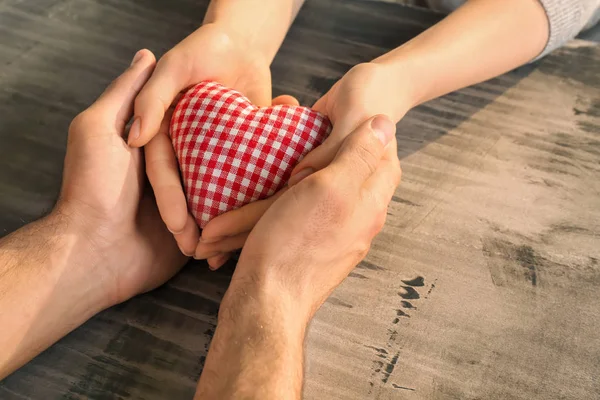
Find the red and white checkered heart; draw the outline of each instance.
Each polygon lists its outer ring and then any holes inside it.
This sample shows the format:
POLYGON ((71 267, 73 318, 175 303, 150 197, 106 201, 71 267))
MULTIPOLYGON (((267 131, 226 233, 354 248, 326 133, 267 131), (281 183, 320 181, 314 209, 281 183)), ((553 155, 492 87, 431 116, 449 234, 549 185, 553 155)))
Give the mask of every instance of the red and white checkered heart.
POLYGON ((205 81, 191 88, 182 98, 177 105, 171 121, 170 132, 182 175, 189 208, 201 228, 216 216, 254 201, 271 196, 285 185, 295 165, 311 150, 320 144, 328 136, 331 126, 326 117, 308 108, 283 105, 261 108, 255 106, 241 94, 214 82, 205 81))

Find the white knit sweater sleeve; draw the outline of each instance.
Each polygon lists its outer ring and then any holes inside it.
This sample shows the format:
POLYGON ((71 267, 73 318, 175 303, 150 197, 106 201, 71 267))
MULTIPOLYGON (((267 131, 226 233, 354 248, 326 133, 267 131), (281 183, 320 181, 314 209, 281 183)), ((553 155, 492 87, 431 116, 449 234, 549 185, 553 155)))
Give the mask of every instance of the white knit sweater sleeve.
POLYGON ((585 28, 591 27, 595 23, 597 23, 600 16, 600 0, 539 0, 545 9, 548 18, 550 31, 549 34, 549 39, 545 48, 541 55, 543 56, 554 50, 573 38, 585 28))

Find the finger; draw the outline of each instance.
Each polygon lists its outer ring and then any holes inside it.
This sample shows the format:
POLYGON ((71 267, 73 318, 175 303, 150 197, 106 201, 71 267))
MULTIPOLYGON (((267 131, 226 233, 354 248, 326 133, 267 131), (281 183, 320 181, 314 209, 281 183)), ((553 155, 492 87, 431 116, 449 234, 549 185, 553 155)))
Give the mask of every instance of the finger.
POLYGON ((282 105, 299 106, 300 104, 298 100, 294 97, 290 95, 280 95, 272 100, 272 104, 273 106, 282 105))
POLYGON ((207 243, 200 240, 196 249, 194 257, 196 259, 205 259, 210 258, 220 253, 228 253, 242 248, 247 239, 249 232, 245 232, 237 235, 225 238, 222 241, 207 243))
POLYGON ((378 167, 385 153, 386 146, 395 138, 395 125, 387 116, 379 115, 370 119, 363 123, 347 137, 328 169, 332 173, 336 176, 336 182, 349 187, 355 187, 360 188, 365 182, 375 171, 378 167))
POLYGON ((198 226, 195 220, 191 214, 188 215, 185 226, 182 232, 174 235, 177 242, 178 246, 183 254, 189 257, 194 255, 196 246, 197 246, 200 235, 198 226))
POLYGON ((342 140, 334 140, 331 134, 322 144, 311 151, 298 163, 292 171, 288 184, 290 186, 296 185, 300 181, 316 171, 323 169, 334 159, 342 140))
MULTIPOLYGON (((288 185, 293 186, 316 171, 321 169, 330 164, 335 156, 341 142, 339 138, 341 135, 337 132, 341 129, 337 125, 334 125, 331 133, 322 144, 307 154, 295 167, 292 171, 288 185)), ((328 100, 335 87, 339 85, 339 80, 326 94, 319 98, 312 108, 315 111, 328 116, 331 121, 330 113, 328 109, 328 100)))
POLYGON ((122 132, 130 119, 133 112, 133 104, 136 97, 153 72, 156 62, 154 55, 148 50, 144 49, 137 52, 133 59, 131 66, 125 72, 112 82, 109 86, 92 106, 91 108, 98 110, 114 118, 114 122, 118 132, 122 132))
POLYGON ((204 228, 202 232, 202 241, 206 243, 221 241, 226 237, 233 236, 252 230, 258 221, 267 210, 287 189, 286 187, 267 199, 256 201, 246 205, 238 209, 230 211, 215 218, 208 223, 204 228))
POLYGON ((335 157, 342 143, 349 133, 353 131, 363 122, 373 115, 361 104, 357 107, 350 108, 339 105, 339 102, 333 102, 341 81, 337 81, 332 88, 313 105, 312 109, 327 116, 333 125, 333 129, 325 141, 318 147, 312 151, 298 163, 291 173, 290 185, 294 185, 306 176, 308 171, 317 171, 322 169, 329 165, 335 157), (301 177, 295 176, 302 173, 301 177))
POLYGON ((394 194, 396 189, 400 182, 401 178, 401 169, 399 160, 396 151, 395 139, 386 149, 385 154, 376 171, 368 178, 363 187, 363 193, 368 194, 367 198, 370 199, 365 206, 372 210, 379 210, 382 212, 386 209, 394 194))
POLYGON ((331 118, 330 114, 332 114, 329 109, 329 99, 332 98, 335 93, 338 89, 340 85, 339 79, 323 96, 318 99, 312 107, 312 109, 326 115, 331 118))
POLYGON ((128 142, 130 146, 137 147, 141 147, 150 141, 157 133, 166 112, 169 108, 178 94, 187 84, 189 76, 189 69, 184 65, 166 55, 159 61, 154 72, 135 100, 135 118, 130 134, 128 142))
POLYGON ((184 230, 188 216, 187 204, 180 177, 179 168, 172 142, 168 134, 168 129, 170 122, 170 117, 173 111, 168 111, 162 123, 158 133, 145 147, 146 172, 154 192, 161 217, 170 231, 175 234, 180 233, 184 230))
POLYGON ((322 113, 320 114, 328 115, 327 108, 327 103, 329 95, 329 93, 326 94, 318 99, 312 107, 313 110, 322 113))
POLYGON ((269 67, 258 69, 255 74, 250 77, 251 81, 243 78, 238 80, 231 88, 238 90, 250 100, 255 105, 259 107, 267 107, 272 105, 272 93, 269 67))
MULTIPOLYGON (((309 153, 296 165, 291 174, 289 185, 296 185, 300 180, 307 176, 308 172, 321 170, 330 164, 335 157, 341 145, 350 132, 354 131, 360 123, 352 120, 346 120, 342 119, 333 125, 332 131, 323 143, 309 153), (295 175, 302 175, 299 177, 295 175)), ((367 119, 366 117, 363 121, 367 119)))
POLYGON ((209 268, 214 271, 215 270, 219 269, 221 267, 230 259, 231 255, 232 254, 221 254, 223 255, 216 256, 211 258, 207 260, 209 265, 209 268))

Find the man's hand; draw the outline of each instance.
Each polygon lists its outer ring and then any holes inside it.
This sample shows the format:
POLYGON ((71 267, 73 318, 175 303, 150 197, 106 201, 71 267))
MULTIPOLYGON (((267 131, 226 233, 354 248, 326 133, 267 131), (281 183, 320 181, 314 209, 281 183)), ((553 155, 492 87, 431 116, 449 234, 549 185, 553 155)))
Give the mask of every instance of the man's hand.
POLYGON ((61 196, 57 207, 80 225, 97 257, 101 257, 106 263, 106 280, 114 282, 114 287, 109 288, 115 302, 123 301, 135 295, 152 289, 160 285, 173 275, 184 264, 184 257, 180 254, 159 215, 151 191, 146 186, 142 150, 128 147, 124 139, 126 125, 132 115, 134 99, 152 73, 155 65, 155 59, 152 53, 142 49, 134 58, 134 64, 118 78, 111 85, 92 106, 75 118, 70 128, 61 196))
MULTIPOLYGON (((333 130, 325 142, 310 153, 294 168, 288 186, 291 187, 311 174, 329 165, 336 155, 345 138, 360 124, 374 115, 381 114, 389 115, 394 122, 400 120, 409 108, 409 102, 404 100, 400 95, 390 96, 390 87, 395 87, 394 81, 400 79, 388 68, 380 64, 369 63, 358 65, 352 69, 325 94, 312 108, 328 116, 333 124, 333 130)), ((271 198, 259 201, 219 216, 208 223, 203 232, 196 256, 200 258, 217 253, 226 254, 231 251, 242 247, 250 231, 265 212, 282 193, 280 192, 271 198)))
POLYGON ((372 239, 382 228, 386 220, 388 204, 400 180, 401 172, 396 152, 395 125, 387 116, 379 115, 360 124, 343 142, 334 159, 327 167, 307 177, 278 198, 260 220, 249 236, 241 256, 232 281, 232 288, 242 289, 252 282, 259 282, 269 292, 286 297, 297 305, 296 310, 309 318, 332 291, 367 253, 372 239))
POLYGON ((366 254, 373 238, 384 225, 388 204, 400 179, 401 172, 396 152, 394 123, 385 116, 378 116, 364 122, 344 140, 336 156, 328 166, 306 178, 282 194, 266 212, 248 237, 229 288, 223 299, 219 313, 219 322, 198 388, 197 399, 261 398, 299 399, 302 379, 302 344, 306 327, 314 313, 331 293, 366 254))
POLYGON ((0 379, 23 364, 67 333, 101 310, 159 286, 176 273, 186 260, 161 220, 152 195, 146 188, 141 150, 128 147, 124 139, 125 127, 132 114, 134 98, 152 73, 155 63, 153 54, 143 49, 137 55, 131 67, 113 83, 92 106, 75 118, 69 130, 63 185, 58 203, 50 215, 25 227, 0 240, 0 350, 0 379))

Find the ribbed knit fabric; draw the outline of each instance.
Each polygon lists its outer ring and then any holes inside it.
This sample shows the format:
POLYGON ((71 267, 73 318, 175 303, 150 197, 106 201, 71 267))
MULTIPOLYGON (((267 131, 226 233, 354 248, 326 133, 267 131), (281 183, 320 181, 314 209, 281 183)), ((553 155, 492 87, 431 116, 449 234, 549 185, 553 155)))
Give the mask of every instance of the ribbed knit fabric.
POLYGON ((550 28, 550 34, 548 42, 540 57, 542 57, 552 51, 561 46, 569 40, 578 35, 595 16, 600 8, 600 0, 540 0, 547 14, 550 28))
MULTIPOLYGON (((542 57, 559 47, 574 37, 580 32, 585 29, 590 28, 600 20, 600 0, 539 0, 546 12, 549 23, 549 39, 544 50, 538 58, 542 57)), ((427 0, 429 7, 438 11, 450 12, 465 2, 465 0, 427 0)))

